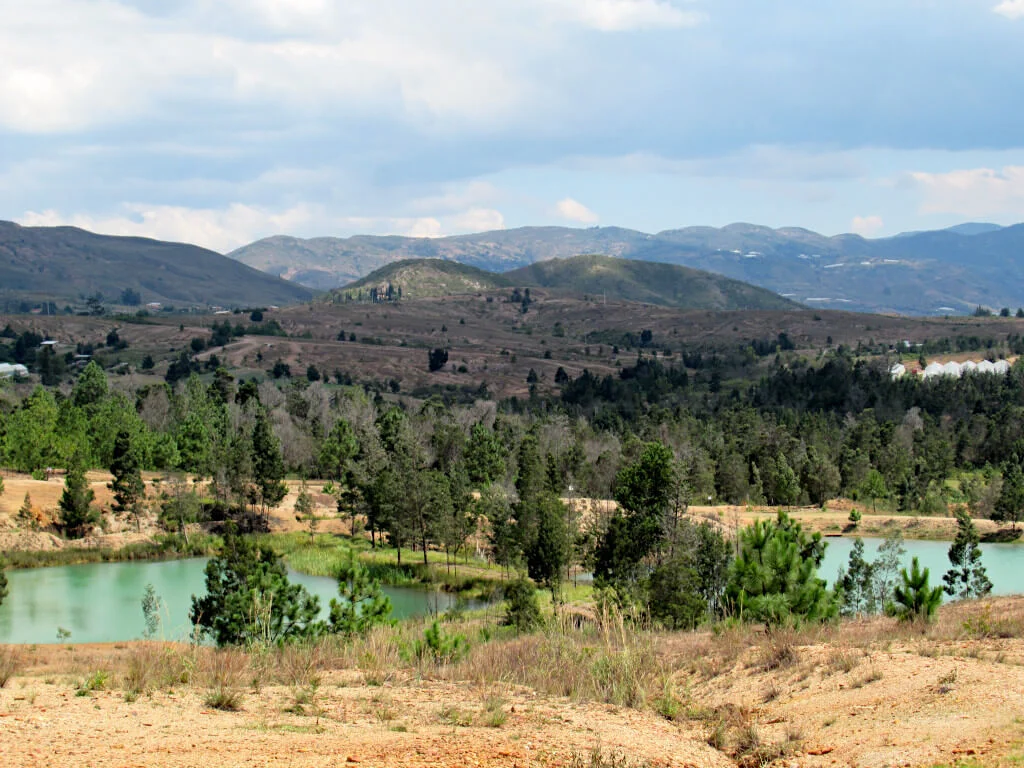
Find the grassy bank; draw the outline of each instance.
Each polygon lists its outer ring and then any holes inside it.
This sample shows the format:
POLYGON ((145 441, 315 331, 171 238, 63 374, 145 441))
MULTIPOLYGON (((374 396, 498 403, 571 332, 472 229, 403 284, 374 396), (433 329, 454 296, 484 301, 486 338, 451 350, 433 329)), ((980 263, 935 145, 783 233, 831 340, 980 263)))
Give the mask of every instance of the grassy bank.
POLYGON ((150 542, 131 543, 117 548, 104 547, 94 548, 70 548, 37 551, 13 550, 4 554, 3 558, 12 568, 33 568, 109 562, 168 560, 213 555, 222 544, 219 536, 200 534, 190 536, 187 545, 182 537, 175 535, 160 535, 150 542))
POLYGON ((446 562, 444 553, 430 551, 425 565, 422 552, 402 551, 400 565, 398 549, 382 547, 372 548, 365 538, 326 534, 319 534, 311 538, 308 534, 296 532, 264 535, 260 538, 282 556, 291 569, 310 575, 333 577, 352 553, 368 568, 372 577, 389 586, 439 588, 471 598, 489 599, 502 579, 502 569, 483 560, 460 557, 458 563, 446 562))

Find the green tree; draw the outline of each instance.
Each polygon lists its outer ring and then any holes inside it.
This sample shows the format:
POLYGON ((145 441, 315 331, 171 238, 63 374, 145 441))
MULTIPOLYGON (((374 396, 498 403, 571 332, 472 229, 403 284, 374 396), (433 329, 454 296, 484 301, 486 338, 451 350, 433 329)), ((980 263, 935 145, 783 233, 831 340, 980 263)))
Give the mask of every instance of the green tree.
POLYGON ((727 599, 736 614, 746 620, 779 624, 795 618, 820 621, 832 618, 838 613, 838 599, 834 592, 828 590, 825 581, 817 577, 817 569, 823 560, 826 546, 819 534, 807 535, 799 524, 780 510, 775 521, 758 521, 740 532, 740 554, 733 563, 726 592, 727 599))
POLYGON ((4 570, 6 563, 0 558, 0 604, 1 606, 9 593, 8 588, 8 582, 4 570))
POLYGON ((895 587, 894 594, 895 603, 893 607, 896 616, 903 621, 927 621, 931 619, 941 603, 943 589, 939 587, 930 588, 929 583, 929 568, 920 569, 918 558, 914 557, 912 561, 912 568, 909 575, 905 567, 901 572, 902 584, 895 587))
POLYGON ((860 489, 862 495, 871 501, 873 514, 877 511, 876 504, 877 499, 885 499, 888 495, 888 490, 885 483, 885 479, 881 472, 873 468, 868 472, 860 489))
POLYGON ((269 547, 257 544, 229 529, 220 553, 209 561, 205 569, 206 594, 202 598, 192 597, 190 620, 202 635, 208 636, 218 645, 268 646, 308 638, 321 632, 325 627, 318 621, 319 601, 300 585, 289 583, 284 563, 269 547))
POLYGON ((874 578, 874 566, 864 558, 864 541, 858 537, 854 542, 846 568, 840 572, 837 582, 837 592, 840 592, 842 601, 840 612, 843 616, 871 615, 877 612, 877 605, 874 578))
POLYGON ((76 406, 90 412, 96 409, 101 402, 107 397, 109 390, 106 374, 94 359, 83 370, 79 376, 72 390, 71 398, 76 406))
POLYGON ((307 484, 305 479, 303 479, 300 486, 300 490, 295 503, 295 513, 298 520, 306 524, 310 535, 310 539, 312 543, 321 518, 316 513, 315 505, 311 494, 309 493, 307 484))
POLYGON ((1010 461, 1004 469, 1002 487, 991 516, 994 521, 1001 522, 1011 522, 1014 531, 1024 512, 1024 474, 1018 461, 1010 461))
POLYGON ((100 512, 91 506, 96 496, 86 480, 84 467, 77 458, 67 469, 63 493, 59 501, 58 525, 67 537, 75 539, 84 537, 100 520, 100 512))
POLYGON ((831 460, 813 447, 809 447, 807 461, 804 468, 804 474, 803 485, 807 492, 811 502, 816 505, 821 506, 838 494, 841 486, 841 476, 839 470, 831 460))
POLYGON ((494 562, 508 571, 517 561, 520 555, 512 507, 504 490, 497 486, 489 486, 483 490, 477 503, 477 516, 486 522, 487 538, 491 556, 494 562))
POLYGON ((505 474, 504 449, 499 438, 490 429, 479 423, 473 426, 465 453, 465 460, 469 481, 479 487, 485 486, 501 478, 505 474))
POLYGON ((142 463, 132 439, 132 433, 123 428, 118 431, 115 441, 112 460, 109 470, 114 477, 107 487, 113 492, 114 502, 114 512, 131 515, 135 520, 137 529, 140 528, 141 501, 145 496, 145 484, 141 475, 142 463))
POLYGON ((347 636, 366 635, 374 626, 392 623, 391 617, 392 606, 389 598, 382 591, 378 580, 370 578, 369 572, 355 557, 353 552, 349 551, 347 560, 341 565, 337 576, 341 600, 331 599, 330 604, 330 613, 329 624, 332 632, 347 636))
POLYGON ((543 621, 534 584, 528 578, 520 577, 507 583, 504 587, 505 610, 501 620, 501 625, 514 627, 518 633, 527 632, 541 625, 543 621))
POLYGON ((154 639, 159 632, 161 623, 160 611, 162 604, 162 600, 158 597, 152 584, 147 584, 145 588, 143 597, 141 603, 145 626, 143 634, 143 639, 150 640, 154 639))
POLYGON ((182 475, 174 475, 169 481, 165 483, 166 489, 163 493, 160 508, 159 522, 161 526, 182 536, 187 547, 188 543, 187 526, 196 522, 199 518, 201 510, 201 502, 194 490, 182 475))
POLYGON ((961 507, 956 512, 958 530, 957 535, 948 552, 949 561, 953 567, 943 575, 945 593, 962 600, 983 597, 991 592, 992 584, 981 561, 982 557, 979 534, 968 512, 961 507))
POLYGON ((688 557, 677 555, 656 567, 650 574, 648 588, 649 610, 652 618, 672 630, 691 629, 697 626, 707 613, 707 603, 702 593, 700 576, 688 557))
POLYGON ((33 509, 31 498, 29 492, 26 492, 22 505, 17 514, 17 519, 20 525, 35 530, 38 526, 38 522, 33 509))
POLYGON ((907 553, 903 541, 902 533, 897 530, 887 536, 879 548, 878 555, 871 564, 874 598, 874 605, 876 610, 887 610, 893 601, 895 589, 900 579, 901 564, 907 553))
POLYGON ((525 553, 529 576, 536 582, 549 588, 554 596, 557 592, 561 582, 561 575, 568 558, 569 542, 565 525, 565 506, 558 497, 552 494, 545 494, 536 498, 535 503, 537 526, 537 535, 525 553))
POLYGON ((287 493, 287 487, 283 481, 285 471, 280 442, 273 432, 269 419, 264 409, 260 408, 257 412, 252 435, 252 465, 258 503, 265 518, 269 516, 269 510, 279 505, 287 493))

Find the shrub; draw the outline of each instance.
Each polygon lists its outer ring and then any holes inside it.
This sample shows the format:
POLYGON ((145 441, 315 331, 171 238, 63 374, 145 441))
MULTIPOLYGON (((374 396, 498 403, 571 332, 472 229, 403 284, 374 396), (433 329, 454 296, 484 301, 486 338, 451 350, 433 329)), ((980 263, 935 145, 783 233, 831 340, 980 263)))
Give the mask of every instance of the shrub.
POLYGON ((535 587, 529 579, 521 577, 508 583, 503 590, 506 603, 505 613, 502 618, 502 625, 514 627, 517 632, 527 632, 542 624, 543 620, 539 606, 535 587))
POLYGON ((909 574, 905 568, 901 570, 902 585, 898 585, 895 589, 895 602, 893 609, 895 615, 903 621, 931 620, 941 602, 943 591, 941 587, 930 588, 929 583, 929 568, 921 569, 917 556, 912 559, 912 568, 909 574))
POLYGON ((414 656, 421 661, 428 659, 438 664, 450 664, 463 658, 469 652, 469 645, 465 636, 460 634, 447 634, 438 621, 434 621, 424 632, 422 639, 416 640, 413 647, 414 656))

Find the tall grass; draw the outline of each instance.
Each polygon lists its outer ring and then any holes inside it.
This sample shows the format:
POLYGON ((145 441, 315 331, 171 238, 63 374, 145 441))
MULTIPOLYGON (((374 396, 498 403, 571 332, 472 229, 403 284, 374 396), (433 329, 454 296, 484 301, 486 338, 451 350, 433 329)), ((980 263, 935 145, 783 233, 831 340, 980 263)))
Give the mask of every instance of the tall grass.
POLYGON ((182 537, 175 535, 157 536, 153 542, 132 543, 118 548, 101 547, 97 548, 68 548, 45 551, 27 551, 13 550, 6 553, 4 557, 12 568, 35 568, 91 563, 158 560, 165 560, 207 556, 215 553, 221 545, 221 538, 211 535, 192 535, 187 544, 182 537))

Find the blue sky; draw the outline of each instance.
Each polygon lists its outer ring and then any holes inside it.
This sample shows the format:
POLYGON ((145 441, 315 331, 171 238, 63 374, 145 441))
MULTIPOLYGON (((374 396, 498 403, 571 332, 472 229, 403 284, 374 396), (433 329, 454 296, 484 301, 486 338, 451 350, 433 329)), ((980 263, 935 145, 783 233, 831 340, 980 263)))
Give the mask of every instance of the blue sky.
POLYGON ((1024 213, 1024 0, 785 0, 335 0, 0 0, 0 217, 28 224, 75 224, 99 231, 190 241, 224 251, 273 233, 304 236, 396 233, 430 236, 536 224, 617 225, 649 231, 739 221, 879 236, 976 220, 1017 223, 1024 213))

